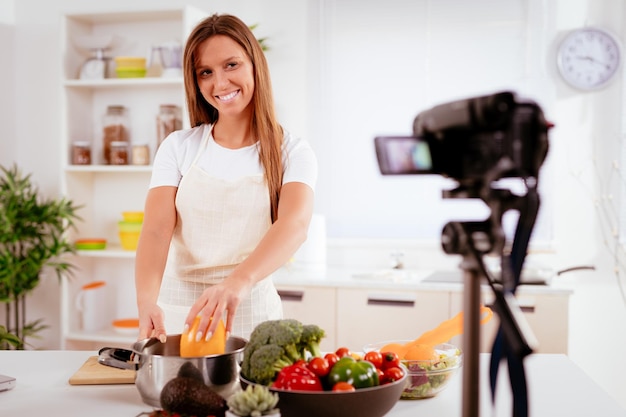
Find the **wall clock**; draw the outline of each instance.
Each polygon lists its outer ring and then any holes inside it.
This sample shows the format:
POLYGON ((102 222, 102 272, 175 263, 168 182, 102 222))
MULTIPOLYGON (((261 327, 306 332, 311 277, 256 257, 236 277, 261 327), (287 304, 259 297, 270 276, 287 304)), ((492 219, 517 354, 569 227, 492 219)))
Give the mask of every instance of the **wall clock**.
POLYGON ((557 55, 557 62, 560 75, 570 85, 581 90, 595 90, 603 87, 617 75, 621 59, 621 49, 620 44, 614 36, 603 30, 596 28, 582 28, 573 31, 567 35, 558 48, 557 55))

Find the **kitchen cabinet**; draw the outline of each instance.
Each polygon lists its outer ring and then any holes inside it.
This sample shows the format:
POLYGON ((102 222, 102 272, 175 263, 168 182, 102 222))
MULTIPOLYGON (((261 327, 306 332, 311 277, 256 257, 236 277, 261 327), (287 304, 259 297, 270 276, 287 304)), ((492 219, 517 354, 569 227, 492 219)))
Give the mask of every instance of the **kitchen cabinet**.
POLYGON ((304 324, 316 324, 322 328, 326 334, 320 345, 322 351, 334 351, 337 347, 337 328, 336 324, 337 308, 337 293, 334 288, 320 287, 311 287, 296 285, 277 285, 277 289, 282 301, 284 318, 291 318, 299 320, 304 324))
POLYGON ((448 318, 449 310, 449 293, 445 291, 424 291, 388 290, 376 288, 339 288, 337 293, 337 322, 338 346, 345 346, 354 351, 361 351, 365 344, 395 339, 410 339, 418 337, 421 333, 434 327, 442 321, 448 318))
POLYGON ((112 326, 104 326, 100 331, 87 333, 81 330, 80 316, 75 301, 82 286, 93 281, 105 281, 107 302, 103 312, 110 320, 137 317, 134 292, 134 252, 121 249, 116 226, 123 211, 142 211, 151 173, 150 165, 105 165, 103 155, 103 117, 109 106, 120 105, 127 109, 129 139, 130 145, 149 145, 151 160, 157 145, 156 118, 161 104, 175 104, 184 110, 184 93, 182 77, 80 79, 81 67, 89 57, 89 51, 80 48, 82 38, 115 39, 107 56, 141 56, 149 58, 151 47, 169 41, 184 43, 187 35, 196 23, 208 14, 191 6, 182 8, 64 15, 61 46, 64 66, 61 84, 62 123, 61 142, 62 153, 61 168, 61 188, 64 196, 81 206, 78 215, 82 218, 68 236, 70 240, 90 238, 103 238, 107 240, 106 250, 79 251, 71 261, 76 267, 71 275, 63 277, 61 285, 61 344, 63 348, 91 349, 106 343, 133 343, 137 334, 128 335, 115 333, 112 326), (72 165, 72 144, 78 141, 91 143, 91 163, 87 165, 72 165))
MULTIPOLYGON (((523 286, 517 291, 516 300, 538 343, 537 351, 541 353, 568 353, 569 319, 569 298, 560 293, 539 293, 535 291, 531 292, 525 291, 523 286)), ((494 314, 493 319, 484 325, 480 326, 480 352, 491 352, 494 338, 499 325, 498 315, 494 314)), ((463 310, 463 296, 462 292, 451 293, 451 314, 454 315, 463 310)), ((494 297, 491 289, 486 288, 481 291, 481 298, 483 305, 492 306, 494 297)), ((460 344, 462 336, 457 336, 451 341, 456 344, 460 344)))
MULTIPOLYGON (((295 272, 285 268, 274 275, 274 283, 282 294, 285 316, 320 325, 334 338, 324 341, 323 350, 332 351, 343 345, 357 351, 362 349, 365 344, 394 339, 408 339, 415 338, 463 310, 463 284, 448 282, 425 282, 423 278, 430 275, 433 271, 411 271, 414 278, 391 282, 385 274, 376 279, 357 279, 354 270, 342 268, 330 268, 322 278, 305 272, 295 272)), ((569 315, 569 301, 572 290, 554 285, 526 285, 519 288, 517 294, 518 303, 539 343, 537 353, 568 353, 569 315)), ((480 327, 480 352, 490 352, 499 319, 494 313, 493 320, 480 327)), ((481 289, 482 302, 490 307, 493 302, 493 293, 485 284, 481 289)), ((462 346, 462 334, 451 339, 452 343, 462 346)))

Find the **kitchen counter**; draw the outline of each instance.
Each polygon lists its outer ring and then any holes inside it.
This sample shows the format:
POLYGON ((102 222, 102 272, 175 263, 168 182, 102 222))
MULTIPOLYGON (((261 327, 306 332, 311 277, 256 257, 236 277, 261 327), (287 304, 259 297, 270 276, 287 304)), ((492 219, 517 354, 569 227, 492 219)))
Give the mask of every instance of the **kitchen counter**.
MULTIPOLYGON (((322 342, 322 349, 335 350, 339 345, 358 350, 372 341, 372 335, 376 335, 375 340, 411 339, 454 316, 464 308, 464 292, 463 271, 452 268, 447 270, 354 268, 331 266, 318 270, 305 270, 289 265, 274 273, 273 279, 283 303, 284 317, 294 318, 306 323, 316 323, 326 330, 326 337, 322 342), (368 326, 358 326, 363 322, 367 322, 368 326)), ((539 342, 537 353, 568 353, 569 303, 573 290, 558 276, 546 274, 545 281, 550 281, 549 285, 527 284, 518 286, 517 299, 520 308, 539 342)), ((498 325, 495 320, 482 327, 481 351, 489 353, 498 325)), ((481 301, 488 306, 492 305, 494 298, 493 292, 486 282, 481 286, 481 301)), ((462 338, 458 337, 450 341, 455 344, 460 344, 462 338)))
MULTIPOLYGON (((88 351, 0 351, 0 372, 17 378, 16 386, 11 390, 0 393, 0 408, 2 415, 15 416, 62 415, 66 417, 78 416, 103 417, 134 417, 143 412, 150 412, 152 408, 143 403, 133 384, 77 386, 69 385, 68 380, 94 352, 88 351)), ((604 417, 624 417, 626 411, 570 360, 563 354, 534 354, 526 359, 526 371, 529 385, 530 417, 550 417, 561 415, 572 417, 587 417, 591 415, 600 415, 604 417)), ((388 417, 431 416, 455 417, 461 415, 461 392, 462 376, 459 372, 450 383, 449 387, 435 398, 416 401, 400 400, 387 415, 388 417)), ((487 378, 488 354, 481 354, 481 416, 496 415, 500 417, 511 415, 509 387, 504 367, 500 375, 495 415, 491 413, 487 378)))
MULTIPOLYGON (((359 288, 365 287, 370 288, 403 290, 443 291, 463 291, 463 271, 457 270, 403 269, 398 270, 388 269, 363 269, 343 267, 330 267, 319 270, 306 270, 288 266, 278 270, 273 276, 273 280, 276 285, 304 285, 312 287, 359 288)), ((548 285, 529 284, 519 285, 518 290, 524 293, 533 294, 572 295, 572 289, 558 282, 558 278, 547 277, 548 285)), ((482 285, 485 289, 490 287, 485 281, 482 285)))

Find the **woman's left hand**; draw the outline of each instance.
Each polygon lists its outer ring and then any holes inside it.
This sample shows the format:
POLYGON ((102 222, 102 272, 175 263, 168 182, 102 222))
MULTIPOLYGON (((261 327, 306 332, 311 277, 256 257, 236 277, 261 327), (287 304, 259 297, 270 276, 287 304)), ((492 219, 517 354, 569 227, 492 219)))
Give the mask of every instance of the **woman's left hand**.
POLYGON ((200 341, 204 337, 208 341, 216 329, 220 319, 225 319, 226 333, 227 339, 230 334, 234 318, 237 308, 242 300, 251 290, 251 285, 242 280, 236 279, 231 275, 221 283, 208 287, 196 301, 190 310, 185 322, 185 334, 191 328, 196 316, 201 315, 201 320, 196 335, 187 335, 190 337, 194 337, 196 341, 200 341))

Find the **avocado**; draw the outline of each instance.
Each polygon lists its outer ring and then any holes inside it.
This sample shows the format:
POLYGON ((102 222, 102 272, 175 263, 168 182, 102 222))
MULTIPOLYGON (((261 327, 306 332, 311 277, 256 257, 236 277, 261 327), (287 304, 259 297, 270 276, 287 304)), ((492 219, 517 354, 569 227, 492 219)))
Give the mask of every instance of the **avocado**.
POLYGON ((202 417, 212 415, 218 417, 224 417, 227 408, 225 400, 208 386, 194 378, 178 376, 172 379, 166 383, 161 392, 160 398, 161 406, 165 411, 172 413, 177 413, 185 415, 202 417))
POLYGON ((177 376, 180 377, 186 377, 195 379, 201 382, 205 381, 204 380, 202 372, 191 362, 185 362, 179 369, 177 376))

